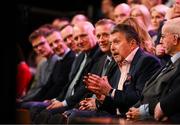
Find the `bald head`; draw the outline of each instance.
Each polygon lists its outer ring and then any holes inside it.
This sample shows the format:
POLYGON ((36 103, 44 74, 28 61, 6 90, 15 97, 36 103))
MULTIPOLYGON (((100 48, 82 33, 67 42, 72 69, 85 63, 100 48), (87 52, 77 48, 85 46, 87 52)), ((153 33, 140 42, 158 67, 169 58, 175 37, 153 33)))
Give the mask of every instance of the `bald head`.
POLYGON ((80 22, 74 25, 73 30, 73 36, 74 40, 77 45, 81 50, 82 51, 87 51, 94 47, 96 44, 96 40, 97 42, 95 35, 95 29, 94 27, 90 22, 86 21, 84 22, 80 22))
POLYGON ((116 23, 120 23, 121 21, 122 20, 130 15, 130 8, 128 4, 123 3, 118 5, 117 5, 114 10, 114 20, 116 23))
POLYGON ((161 41, 160 41, 165 50, 165 53, 170 55, 172 56, 179 52, 180 52, 180 18, 177 18, 169 20, 166 22, 165 23, 162 28, 162 34, 161 41))
POLYGON ((180 35, 180 17, 172 19, 171 19, 167 21, 164 25, 162 29, 162 32, 176 33, 176 34, 180 35))
POLYGON ((79 14, 75 15, 72 19, 71 24, 75 25, 76 23, 86 21, 88 20, 86 16, 82 14, 79 14))

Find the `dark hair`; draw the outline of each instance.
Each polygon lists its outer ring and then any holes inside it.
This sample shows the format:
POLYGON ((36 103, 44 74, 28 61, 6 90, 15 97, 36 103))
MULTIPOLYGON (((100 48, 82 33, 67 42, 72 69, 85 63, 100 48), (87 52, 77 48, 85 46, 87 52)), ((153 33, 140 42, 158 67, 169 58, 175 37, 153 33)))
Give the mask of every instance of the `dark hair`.
POLYGON ((121 32, 124 33, 126 38, 128 42, 132 40, 133 38, 135 40, 137 45, 140 45, 140 39, 138 35, 138 34, 134 28, 134 27, 131 26, 126 24, 117 24, 113 29, 111 32, 111 34, 113 34, 117 32, 121 32))
POLYGON ((59 29, 61 31, 67 27, 69 26, 73 27, 73 25, 69 23, 70 24, 67 24, 63 26, 59 29))
POLYGON ((51 24, 45 24, 41 26, 38 28, 38 29, 31 33, 29 37, 29 41, 32 42, 33 39, 35 39, 40 36, 46 37, 54 31, 58 29, 54 28, 51 24))

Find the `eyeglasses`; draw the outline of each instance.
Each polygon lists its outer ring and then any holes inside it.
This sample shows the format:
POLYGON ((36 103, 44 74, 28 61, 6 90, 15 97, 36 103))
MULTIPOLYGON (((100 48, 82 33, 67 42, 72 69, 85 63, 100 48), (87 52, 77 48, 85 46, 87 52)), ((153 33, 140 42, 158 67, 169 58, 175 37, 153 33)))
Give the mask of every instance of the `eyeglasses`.
POLYGON ((46 41, 42 41, 38 43, 38 44, 32 47, 35 49, 39 47, 37 46, 41 46, 44 45, 46 41))
POLYGON ((161 38, 162 40, 168 36, 169 35, 173 35, 175 39, 176 38, 179 39, 180 38, 179 34, 175 33, 167 33, 165 34, 161 34, 161 38))

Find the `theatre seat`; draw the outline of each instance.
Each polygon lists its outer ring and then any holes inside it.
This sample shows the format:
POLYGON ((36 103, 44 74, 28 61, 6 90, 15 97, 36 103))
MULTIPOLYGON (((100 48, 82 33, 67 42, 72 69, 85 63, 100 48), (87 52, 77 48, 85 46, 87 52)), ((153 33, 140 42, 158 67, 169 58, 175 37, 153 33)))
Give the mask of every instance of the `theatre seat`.
POLYGON ((16 112, 16 123, 19 124, 31 124, 31 121, 30 114, 29 110, 25 109, 17 109, 16 112))

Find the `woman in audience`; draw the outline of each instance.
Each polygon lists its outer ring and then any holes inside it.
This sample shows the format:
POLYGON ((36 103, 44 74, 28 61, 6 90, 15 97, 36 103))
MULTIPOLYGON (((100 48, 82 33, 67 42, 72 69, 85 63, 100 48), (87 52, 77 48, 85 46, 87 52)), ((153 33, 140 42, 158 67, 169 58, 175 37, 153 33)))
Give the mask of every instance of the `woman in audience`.
POLYGON ((151 18, 152 30, 149 31, 150 35, 152 38, 154 42, 155 42, 155 41, 157 38, 158 30, 160 26, 160 23, 164 20, 167 10, 168 12, 169 7, 166 6, 162 4, 161 4, 159 5, 158 5, 150 9, 152 10, 150 10, 151 18))
POLYGON ((141 48, 150 53, 154 54, 155 51, 153 43, 150 36, 144 26, 140 24, 139 20, 136 18, 131 17, 124 19, 121 23, 127 24, 133 26, 137 32, 140 38, 140 44, 141 48))
POLYGON ((137 18, 138 20, 141 24, 139 25, 145 25, 145 27, 147 30, 148 32, 151 28, 152 30, 150 18, 150 13, 146 6, 141 4, 142 5, 136 5, 131 9, 130 16, 133 17, 137 18))

